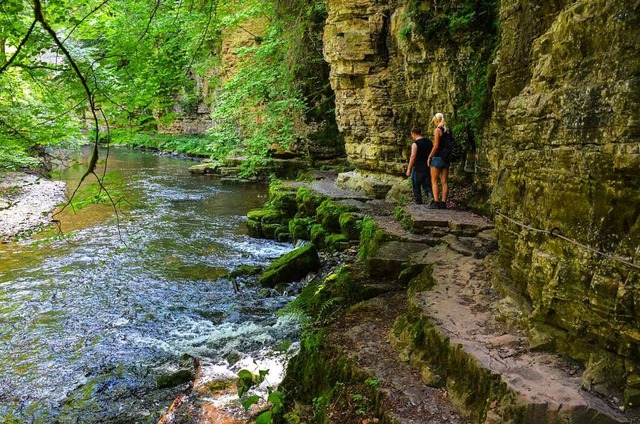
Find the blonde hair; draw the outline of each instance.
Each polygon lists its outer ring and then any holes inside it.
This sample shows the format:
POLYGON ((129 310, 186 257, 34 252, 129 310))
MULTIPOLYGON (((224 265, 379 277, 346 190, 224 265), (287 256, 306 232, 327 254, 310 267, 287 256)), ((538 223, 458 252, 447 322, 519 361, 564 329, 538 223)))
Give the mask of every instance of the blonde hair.
POLYGON ((433 122, 436 127, 444 127, 446 131, 447 129, 447 125, 443 114, 439 112, 434 115, 433 122))

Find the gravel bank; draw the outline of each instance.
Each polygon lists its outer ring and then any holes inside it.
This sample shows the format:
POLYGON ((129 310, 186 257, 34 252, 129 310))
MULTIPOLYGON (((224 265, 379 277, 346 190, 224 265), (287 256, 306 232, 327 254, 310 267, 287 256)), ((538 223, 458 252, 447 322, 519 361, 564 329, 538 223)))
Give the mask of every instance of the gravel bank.
POLYGON ((36 175, 14 172, 9 173, 0 174, 0 240, 7 241, 17 236, 27 235, 32 231, 50 223, 52 219, 52 213, 56 206, 65 201, 66 183, 51 181, 36 175))

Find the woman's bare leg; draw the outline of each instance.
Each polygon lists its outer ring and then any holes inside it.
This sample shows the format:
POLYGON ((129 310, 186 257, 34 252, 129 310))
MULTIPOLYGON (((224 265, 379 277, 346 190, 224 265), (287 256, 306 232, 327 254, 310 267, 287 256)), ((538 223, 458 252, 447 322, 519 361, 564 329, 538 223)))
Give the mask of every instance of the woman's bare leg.
POLYGON ((444 167, 441 171, 440 176, 442 187, 442 201, 446 203, 448 196, 448 177, 449 169, 444 167))
POLYGON ((440 171, 440 170, 434 167, 431 167, 430 170, 433 199, 434 202, 438 202, 439 196, 438 179, 440 171))

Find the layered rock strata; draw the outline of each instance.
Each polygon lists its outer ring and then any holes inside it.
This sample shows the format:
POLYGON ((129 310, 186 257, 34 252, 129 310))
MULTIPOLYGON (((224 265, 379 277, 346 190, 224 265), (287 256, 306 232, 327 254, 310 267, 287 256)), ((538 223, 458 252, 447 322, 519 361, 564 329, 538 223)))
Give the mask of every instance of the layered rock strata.
MULTIPOLYGON (((585 366, 584 387, 609 395, 623 395, 628 407, 640 403, 640 331, 638 248, 640 237, 640 31, 640 15, 638 2, 596 0, 527 2, 508 0, 499 3, 500 44, 489 66, 486 82, 491 93, 491 107, 481 124, 476 180, 484 183, 491 192, 491 207, 505 215, 496 215, 500 259, 495 281, 506 299, 503 313, 518 317, 517 323, 527 330, 532 348, 561 351, 585 366), (561 234, 576 243, 552 235, 561 234)), ((428 128, 430 115, 440 110, 456 121, 460 96, 469 88, 474 45, 463 48, 464 40, 420 37, 407 9, 416 2, 331 0, 324 42, 326 59, 331 65, 331 83, 336 93, 337 119, 345 138, 347 155, 357 168, 344 185, 362 188, 377 196, 393 184, 373 184, 378 175, 402 177, 409 147, 408 128, 416 122, 428 128)), ((471 2, 455 2, 451 11, 457 19, 471 2)), ((424 1, 419 6, 428 11, 440 6, 424 1)))

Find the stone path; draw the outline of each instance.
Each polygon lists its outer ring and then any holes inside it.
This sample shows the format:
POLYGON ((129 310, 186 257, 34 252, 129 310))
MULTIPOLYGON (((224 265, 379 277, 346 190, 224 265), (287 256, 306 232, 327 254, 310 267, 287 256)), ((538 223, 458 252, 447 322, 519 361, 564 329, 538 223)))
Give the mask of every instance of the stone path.
POLYGON ((465 422, 452 409, 450 399, 457 396, 456 405, 463 410, 472 402, 483 411, 481 416, 473 416, 473 412, 466 411, 477 423, 612 423, 635 422, 615 406, 581 388, 581 369, 552 354, 529 351, 527 337, 496 319, 501 298, 492 287, 491 253, 498 248, 491 220, 468 212, 452 210, 433 210, 419 204, 403 207, 404 221, 402 226, 393 216, 393 206, 333 187, 330 179, 314 183, 314 190, 342 202, 360 206, 361 212, 371 215, 385 232, 387 239, 367 263, 373 279, 384 275, 399 276, 407 269, 432 269, 431 277, 436 287, 409 290, 410 296, 402 288, 400 280, 385 282, 391 287, 399 290, 367 301, 338 324, 341 343, 345 346, 344 354, 354 358, 360 366, 378 378, 388 397, 387 403, 388 411, 400 423, 465 422), (405 312, 407 303, 432 324, 442 345, 427 346, 421 356, 441 357, 441 367, 451 367, 443 371, 446 387, 456 390, 456 380, 476 378, 462 373, 477 372, 485 377, 477 376, 477 392, 486 395, 486 399, 469 399, 476 396, 473 392, 447 396, 447 390, 428 387, 419 378, 434 372, 414 362, 413 366, 399 360, 399 352, 393 351, 389 343, 392 321, 405 312), (468 368, 455 369, 451 364, 461 360, 472 365, 468 368))

